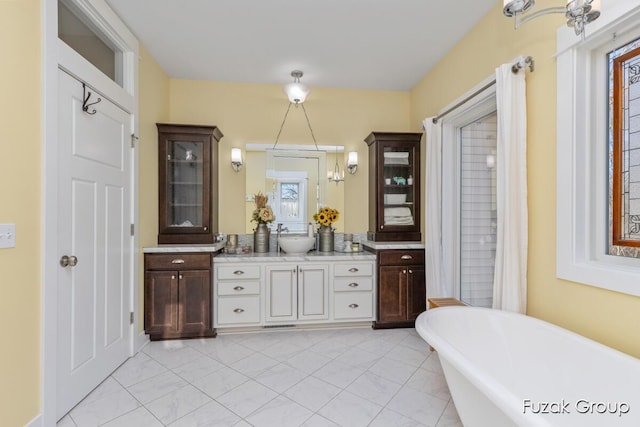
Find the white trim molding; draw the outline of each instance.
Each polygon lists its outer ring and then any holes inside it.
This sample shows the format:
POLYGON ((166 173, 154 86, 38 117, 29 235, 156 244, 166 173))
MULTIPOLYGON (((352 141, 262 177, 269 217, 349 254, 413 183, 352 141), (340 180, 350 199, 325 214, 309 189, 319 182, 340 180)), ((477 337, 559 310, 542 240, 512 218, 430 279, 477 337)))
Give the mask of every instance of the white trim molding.
POLYGON ((607 115, 608 98, 606 89, 607 77, 607 60, 606 53, 640 36, 640 5, 637 0, 610 0, 602 3, 601 17, 586 28, 587 36, 585 40, 575 37, 572 30, 565 27, 559 28, 557 36, 557 231, 557 274, 559 278, 640 297, 640 259, 607 255, 608 238, 607 115))
MULTIPOLYGON (((41 413, 28 426, 55 426, 57 419, 56 412, 57 318, 57 279, 58 259, 57 248, 59 236, 57 230, 58 190, 58 106, 58 70, 63 69, 105 96, 131 115, 131 133, 138 135, 138 69, 139 47, 137 40, 104 0, 67 0, 74 6, 116 46, 122 51, 122 87, 96 70, 82 57, 58 39, 58 3, 54 1, 41 1, 41 23, 43 42, 42 57, 42 177, 41 181, 42 195, 41 226, 42 231, 41 258, 41 347, 40 351, 41 373, 40 393, 41 413)), ((137 313, 138 301, 138 233, 131 240, 130 308, 137 313)), ((132 150, 132 205, 131 220, 137 231, 138 215, 138 143, 132 150)), ((130 355, 146 344, 145 337, 139 337, 136 324, 132 324, 131 329, 130 355)))

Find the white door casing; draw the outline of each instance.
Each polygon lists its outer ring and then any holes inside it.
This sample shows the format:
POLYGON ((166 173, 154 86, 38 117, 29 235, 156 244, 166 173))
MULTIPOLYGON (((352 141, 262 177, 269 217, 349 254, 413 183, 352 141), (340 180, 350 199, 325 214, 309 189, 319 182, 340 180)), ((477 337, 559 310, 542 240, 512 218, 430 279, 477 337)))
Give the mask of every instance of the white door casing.
MULTIPOLYGON (((59 68, 89 85, 121 108, 128 113, 128 130, 130 134, 138 134, 138 40, 103 0, 70 0, 85 17, 84 22, 90 22, 121 52, 122 80, 120 85, 111 80, 58 38, 57 2, 41 2, 42 18, 41 22, 43 39, 42 60, 43 67, 42 108, 42 207, 41 292, 42 296, 41 317, 41 413, 36 423, 45 426, 54 426, 58 418, 58 337, 58 301, 59 239, 62 233, 58 229, 59 202, 58 195, 65 191, 58 183, 59 173, 63 166, 59 165, 58 116, 58 90, 59 68)), ((129 281, 128 309, 136 314, 138 303, 138 290, 137 283, 138 271, 137 258, 138 250, 137 233, 130 239, 128 247, 130 258, 129 281)), ((130 158, 131 170, 128 178, 130 187, 130 210, 127 214, 127 220, 136 226, 137 222, 137 157, 138 148, 136 144, 127 154, 130 158)), ((136 324, 130 325, 129 356, 149 340, 144 334, 137 334, 136 324)))
POLYGON ((131 197, 130 190, 131 164, 129 150, 130 131, 128 114, 92 90, 91 103, 99 97, 103 100, 91 108, 96 110, 94 115, 83 111, 83 84, 60 69, 59 74, 59 187, 58 240, 59 256, 76 256, 77 266, 60 266, 58 270, 58 321, 57 416, 61 417, 102 381, 128 357, 131 330, 129 326, 130 272, 131 267, 129 222, 131 197))

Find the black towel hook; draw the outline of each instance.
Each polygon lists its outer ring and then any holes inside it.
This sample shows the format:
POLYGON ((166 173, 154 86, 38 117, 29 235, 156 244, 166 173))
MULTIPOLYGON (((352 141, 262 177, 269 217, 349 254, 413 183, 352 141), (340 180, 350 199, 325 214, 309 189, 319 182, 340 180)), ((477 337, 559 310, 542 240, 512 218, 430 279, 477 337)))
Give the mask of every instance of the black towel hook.
POLYGON ((88 114, 92 115, 96 114, 96 110, 92 108, 92 111, 89 111, 89 107, 98 103, 102 101, 103 100, 99 97, 98 96, 97 101, 90 103, 88 103, 89 99, 91 96, 91 92, 86 90, 86 86, 85 83, 82 84, 83 88, 83 101, 82 110, 88 114))

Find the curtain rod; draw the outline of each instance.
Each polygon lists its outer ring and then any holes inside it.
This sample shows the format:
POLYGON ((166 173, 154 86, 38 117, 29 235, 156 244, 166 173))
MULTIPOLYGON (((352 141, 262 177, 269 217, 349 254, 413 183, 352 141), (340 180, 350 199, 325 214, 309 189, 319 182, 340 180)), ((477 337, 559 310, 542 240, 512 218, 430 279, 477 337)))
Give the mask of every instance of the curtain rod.
MULTIPOLYGON (((461 106, 474 97, 481 93, 485 90, 492 86, 496 83, 495 79, 492 81, 475 91, 471 94, 445 111, 439 114, 435 117, 432 120, 434 124, 440 119, 461 106)), ((517 74, 519 70, 528 67, 532 73, 534 70, 534 61, 531 56, 527 56, 523 57, 512 65, 511 69, 514 74, 517 74)))

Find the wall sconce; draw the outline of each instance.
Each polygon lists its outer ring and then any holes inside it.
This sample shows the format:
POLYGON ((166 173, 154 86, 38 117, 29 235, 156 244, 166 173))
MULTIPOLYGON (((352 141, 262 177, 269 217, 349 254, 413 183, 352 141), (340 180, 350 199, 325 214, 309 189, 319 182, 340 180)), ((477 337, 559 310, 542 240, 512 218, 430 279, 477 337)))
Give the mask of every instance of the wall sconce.
POLYGON ((358 153, 354 151, 353 152, 349 152, 348 157, 347 165, 347 169, 350 174, 355 174, 357 170, 358 164, 358 153))
POLYGON ((525 13, 534 6, 536 0, 503 0, 504 7, 503 10, 504 15, 508 17, 514 17, 515 27, 517 29, 522 25, 540 16, 551 14, 560 13, 565 14, 567 26, 574 28, 575 34, 584 38, 584 30, 586 25, 596 19, 600 16, 600 0, 567 0, 566 7, 555 7, 547 8, 534 12, 525 15, 525 13))
POLYGON ((232 167, 235 172, 239 172, 242 168, 243 163, 242 160, 242 153, 240 148, 232 148, 231 153, 231 163, 232 167))

